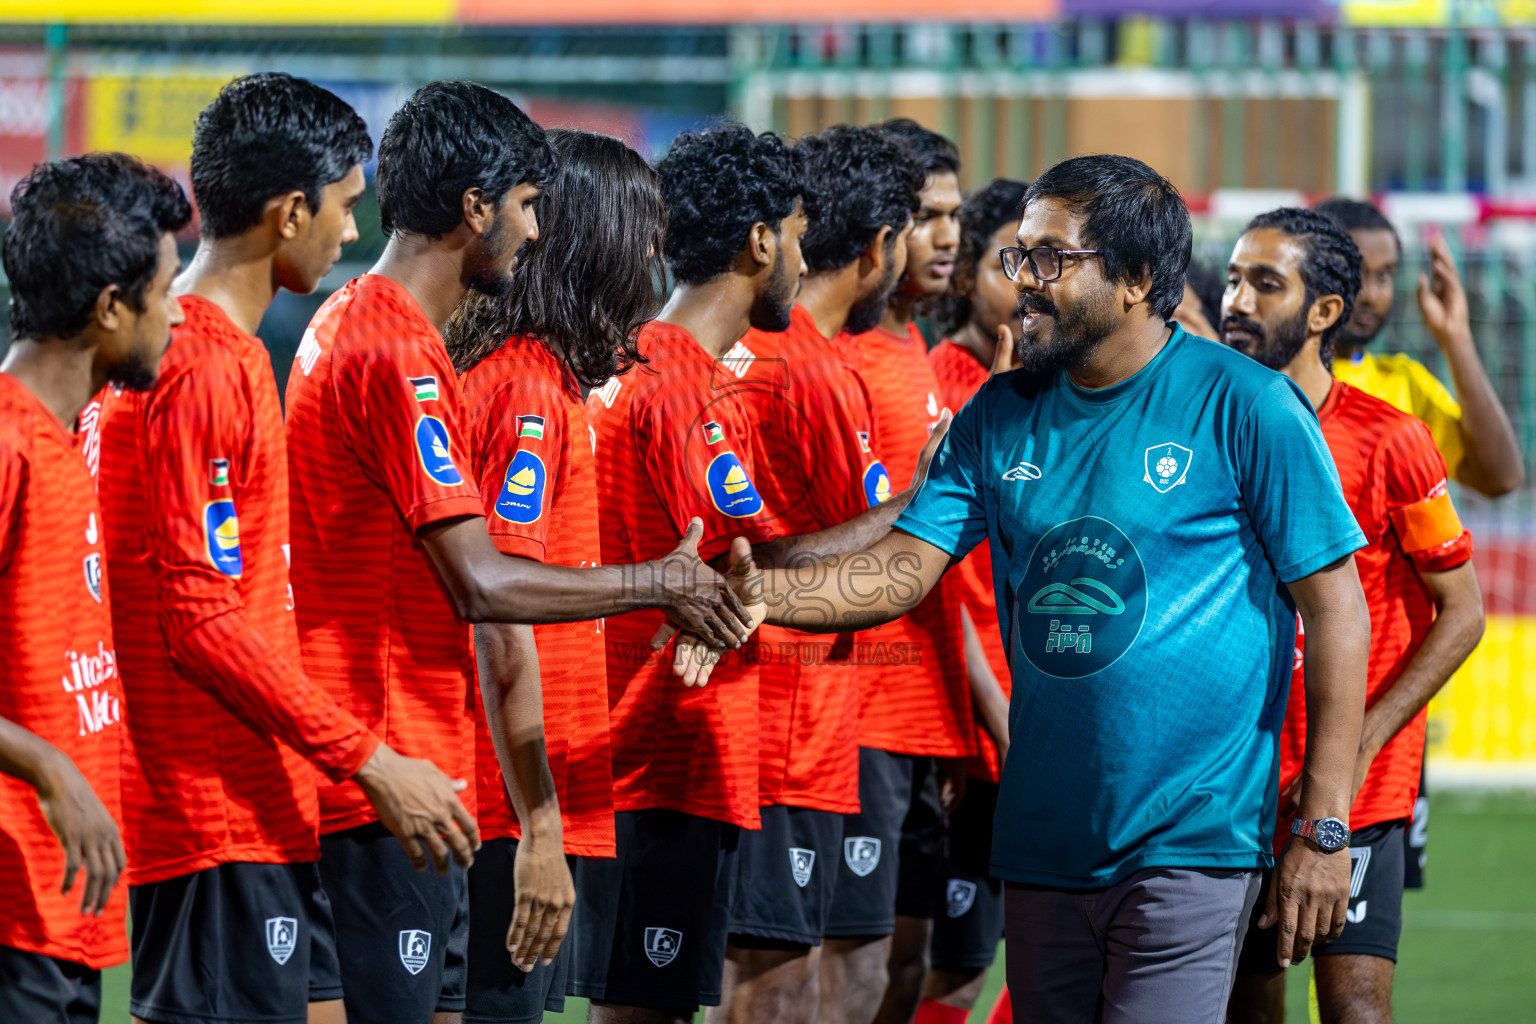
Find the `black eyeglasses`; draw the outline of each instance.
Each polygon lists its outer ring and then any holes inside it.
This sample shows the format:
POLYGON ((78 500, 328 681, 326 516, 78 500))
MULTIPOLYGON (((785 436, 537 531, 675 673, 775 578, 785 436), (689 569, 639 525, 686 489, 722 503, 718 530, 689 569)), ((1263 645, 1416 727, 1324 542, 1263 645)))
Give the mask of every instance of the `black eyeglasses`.
POLYGON ((1027 259, 1035 278, 1041 282, 1051 282, 1061 277, 1064 267, 1064 257, 1079 257, 1104 254, 1102 250, 1064 250, 1043 245, 1026 249, 1019 247, 1005 247, 998 251, 1004 272, 1009 280, 1016 281, 1027 259))

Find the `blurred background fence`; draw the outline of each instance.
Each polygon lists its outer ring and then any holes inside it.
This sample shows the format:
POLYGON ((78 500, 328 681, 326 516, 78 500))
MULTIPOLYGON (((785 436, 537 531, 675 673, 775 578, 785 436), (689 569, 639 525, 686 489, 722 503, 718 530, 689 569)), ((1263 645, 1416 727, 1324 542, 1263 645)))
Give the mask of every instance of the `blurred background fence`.
MULTIPOLYGON (((1443 361, 1418 317, 1413 289, 1432 233, 1446 233, 1467 277, 1476 339, 1526 452, 1528 480, 1536 453, 1536 0, 1385 0, 1210 3, 1194 0, 962 0, 949 4, 862 0, 568 0, 537 10, 500 0, 353 0, 329 6, 258 0, 220 10, 189 0, 144 6, 81 0, 9 0, 0 12, 0 218, 13 183, 40 159, 98 148, 134 152, 185 180, 193 117, 231 76, 255 70, 285 70, 323 83, 358 108, 377 138, 391 112, 418 85, 439 78, 471 78, 513 95, 538 122, 606 131, 654 157, 678 131, 723 115, 796 136, 833 123, 910 116, 957 139, 965 159, 963 184, 973 188, 998 175, 1027 178, 1070 154, 1115 151, 1144 158, 1176 181, 1196 214, 1197 258, 1217 267, 1248 216, 1337 192, 1377 198, 1400 227, 1406 248, 1395 315, 1377 346, 1416 355, 1449 382, 1443 361)), ((1458 505, 1477 533, 1478 565, 1491 613, 1488 639, 1434 707, 1435 764, 1448 775, 1536 783, 1536 509, 1530 487, 1494 502, 1458 491, 1458 505)), ((371 199, 359 212, 362 237, 314 297, 281 296, 261 328, 281 384, 308 316, 330 290, 367 267, 384 245, 371 199)))

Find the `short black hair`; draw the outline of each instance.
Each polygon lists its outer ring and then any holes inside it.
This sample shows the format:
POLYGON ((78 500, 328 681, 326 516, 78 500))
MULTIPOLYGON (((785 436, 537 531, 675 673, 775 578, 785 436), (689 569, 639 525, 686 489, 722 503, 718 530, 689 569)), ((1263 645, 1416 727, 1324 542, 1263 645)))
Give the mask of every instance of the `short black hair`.
POLYGON ((1385 230, 1391 232, 1400 252, 1402 248, 1400 237, 1394 226, 1374 204, 1338 196, 1323 199, 1312 207, 1315 211, 1332 218, 1344 227, 1346 231, 1361 230, 1385 230))
POLYGON ((618 139, 578 130, 554 129, 548 134, 560 162, 550 186, 534 203, 540 231, 521 258, 509 292, 501 298, 472 294, 455 311, 444 334, 449 353, 461 374, 516 335, 542 339, 563 359, 573 386, 600 387, 608 378, 645 361, 636 348, 637 331, 658 313, 664 276, 661 252, 666 213, 656 175, 643 158, 618 139))
POLYGON ((1028 188, 1022 208, 1041 199, 1055 199, 1086 216, 1084 247, 1102 250, 1105 276, 1112 281, 1129 282, 1149 272, 1153 281, 1148 301, 1155 314, 1166 321, 1182 299, 1185 274, 1192 253, 1192 231, 1189 213, 1182 196, 1169 180, 1138 159, 1115 155, 1088 155, 1065 160, 1048 169, 1028 188))
POLYGON ((157 273, 163 234, 183 230, 191 220, 192 209, 179 183, 135 158, 121 153, 96 153, 38 165, 14 187, 10 198, 13 220, 3 239, 3 265, 11 291, 9 318, 13 338, 73 338, 88 326, 100 291, 117 284, 137 310, 144 310, 144 290, 157 273))
POLYGON ((912 118, 892 118, 876 126, 881 133, 905 144, 926 176, 944 172, 959 174, 961 163, 959 149, 953 141, 939 133, 926 128, 912 118))
POLYGON ((507 98, 483 86, 466 81, 437 81, 421 87, 390 119, 381 140, 375 183, 384 232, 401 230, 439 238, 453 230, 463 219, 462 196, 470 188, 482 188, 490 202, 499 204, 509 190, 522 183, 545 184, 554 173, 556 158, 543 129, 507 98))
POLYGON ((960 209, 961 239, 949 289, 936 306, 934 319, 943 333, 949 336, 969 322, 972 313, 971 294, 975 286, 976 270, 983 259, 999 259, 987 242, 1002 226, 1018 223, 1020 206, 1028 186, 1025 182, 1006 179, 996 179, 966 199, 960 209))
POLYGON ((897 233, 920 207, 918 196, 926 176, 906 146, 872 128, 838 125, 799 140, 795 146, 805 172, 805 206, 810 223, 802 243, 802 254, 810 272, 836 269, 851 264, 885 226, 897 233))
POLYGON ((803 187, 798 156, 780 137, 771 133, 758 134, 740 123, 724 121, 702 130, 680 133, 655 168, 668 212, 664 246, 665 256, 675 278, 684 284, 700 284, 727 272, 744 247, 753 224, 762 222, 777 232, 783 220, 792 214, 803 187))
POLYGON ((265 204, 274 197, 301 191, 311 211, 319 211, 324 187, 343 179, 353 167, 369 160, 374 149, 363 119, 346 103, 328 90, 303 79, 276 72, 243 76, 230 81, 197 117, 193 132, 191 180, 203 237, 218 238, 240 235, 259 223, 265 204))
POLYGON ((1361 283, 1362 256, 1348 231, 1339 221, 1318 211, 1292 207, 1273 210, 1253 218, 1244 229, 1244 234, 1259 229, 1277 230, 1301 242, 1306 252, 1298 271, 1305 289, 1305 305, 1309 308, 1318 297, 1337 294, 1345 302, 1340 316, 1321 336, 1320 356, 1325 366, 1332 364, 1333 337, 1348 323, 1361 283))

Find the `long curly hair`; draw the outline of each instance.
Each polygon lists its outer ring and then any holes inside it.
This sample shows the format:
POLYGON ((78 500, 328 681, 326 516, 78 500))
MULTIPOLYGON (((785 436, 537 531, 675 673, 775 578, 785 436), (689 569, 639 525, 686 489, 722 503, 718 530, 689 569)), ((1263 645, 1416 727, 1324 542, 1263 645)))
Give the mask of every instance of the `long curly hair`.
POLYGON ((539 337, 559 355, 577 385, 591 389, 645 361, 636 348, 638 330, 658 313, 662 296, 665 211, 656 176, 640 155, 615 138, 577 130, 553 129, 547 134, 558 158, 557 171, 535 203, 540 236, 523 251, 510 293, 497 299, 471 293, 452 315, 445 333, 449 354, 461 374, 501 347, 510 336, 539 337))

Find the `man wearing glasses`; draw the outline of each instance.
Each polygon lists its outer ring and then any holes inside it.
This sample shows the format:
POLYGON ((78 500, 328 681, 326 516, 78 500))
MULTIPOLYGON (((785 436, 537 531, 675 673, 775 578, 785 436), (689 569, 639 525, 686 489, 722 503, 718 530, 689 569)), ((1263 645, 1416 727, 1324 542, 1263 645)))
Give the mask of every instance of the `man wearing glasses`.
POLYGON ((770 622, 823 632, 870 626, 902 614, 931 590, 945 571, 983 541, 990 543, 1002 632, 1010 643, 1012 744, 1001 782, 991 869, 1006 882, 1008 981, 1018 1018, 1034 1021, 1178 1022, 1222 1020, 1242 932, 1268 867, 1276 797, 1277 741, 1291 673, 1297 608, 1309 636, 1305 691, 1309 728, 1299 826, 1281 855, 1267 921, 1279 923, 1278 960, 1285 967, 1343 928, 1350 880, 1347 816, 1363 708, 1370 621, 1351 553, 1363 545, 1312 411, 1289 380, 1166 322, 1180 298, 1192 240, 1187 208, 1170 183, 1144 164, 1122 156, 1071 159, 1047 171, 1026 193, 1016 246, 1000 253, 1018 295, 1020 371, 992 377, 956 418, 919 492, 889 533, 862 553, 828 560, 825 573, 742 572, 739 580, 770 622))

